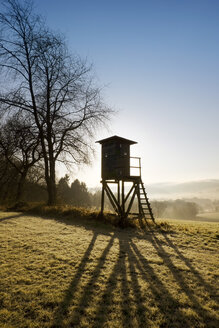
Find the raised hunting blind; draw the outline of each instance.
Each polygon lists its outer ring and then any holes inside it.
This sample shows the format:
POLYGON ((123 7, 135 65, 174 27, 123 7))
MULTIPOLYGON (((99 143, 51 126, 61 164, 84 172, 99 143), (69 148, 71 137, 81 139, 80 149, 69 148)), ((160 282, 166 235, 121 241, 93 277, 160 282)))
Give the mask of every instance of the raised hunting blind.
POLYGON ((96 142, 102 145, 101 164, 102 191, 101 208, 101 214, 104 210, 104 196, 107 195, 111 204, 116 212, 120 217, 122 223, 129 215, 136 215, 142 218, 155 220, 154 218, 149 200, 143 183, 141 177, 141 159, 138 157, 130 157, 130 146, 137 143, 137 142, 116 136, 113 136, 96 142), (135 197, 137 198, 138 204, 138 213, 131 213, 131 211, 135 197), (117 184, 117 195, 114 194, 109 185, 112 184, 117 184), (133 183, 125 196, 125 182, 133 183), (131 173, 133 169, 137 170, 137 174, 133 175, 131 173), (137 162, 137 165, 131 165, 131 160, 137 162))

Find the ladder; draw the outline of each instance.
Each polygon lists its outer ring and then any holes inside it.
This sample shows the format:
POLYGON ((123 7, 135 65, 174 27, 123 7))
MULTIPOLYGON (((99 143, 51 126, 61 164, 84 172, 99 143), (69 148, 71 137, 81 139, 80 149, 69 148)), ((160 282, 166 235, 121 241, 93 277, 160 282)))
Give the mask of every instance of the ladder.
POLYGON ((151 219, 154 223, 155 221, 154 216, 152 210, 151 205, 147 196, 147 194, 145 190, 144 184, 141 178, 140 179, 138 186, 138 193, 139 209, 139 213, 142 217, 146 219, 151 219))

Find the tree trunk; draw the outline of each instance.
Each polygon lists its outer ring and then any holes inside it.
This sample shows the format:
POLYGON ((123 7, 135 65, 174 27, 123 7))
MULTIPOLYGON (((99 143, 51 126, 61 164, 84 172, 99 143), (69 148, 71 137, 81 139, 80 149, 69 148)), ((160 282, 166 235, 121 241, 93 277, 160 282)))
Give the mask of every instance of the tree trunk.
POLYGON ((49 177, 49 181, 47 183, 48 199, 48 204, 49 206, 57 204, 56 203, 56 184, 52 181, 51 177, 49 177))
POLYGON ((23 194, 24 189, 24 185, 27 173, 27 170, 25 170, 25 171, 21 173, 20 179, 18 181, 17 191, 15 199, 16 202, 19 202, 20 201, 23 194))
POLYGON ((46 178, 47 185, 48 197, 48 204, 49 206, 54 205, 56 204, 57 200, 56 186, 55 177, 55 162, 53 161, 52 160, 49 164, 50 168, 50 171, 46 178))

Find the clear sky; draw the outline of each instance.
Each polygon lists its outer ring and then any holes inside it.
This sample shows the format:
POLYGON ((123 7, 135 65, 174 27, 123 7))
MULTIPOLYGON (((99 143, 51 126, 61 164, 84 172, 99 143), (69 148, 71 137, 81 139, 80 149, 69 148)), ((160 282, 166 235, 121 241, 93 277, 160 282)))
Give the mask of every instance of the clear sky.
MULTIPOLYGON (((193 180, 219 178, 219 0, 149 0, 35 0, 36 11, 45 16, 48 26, 66 35, 70 49, 94 64, 94 69, 98 77, 100 85, 106 85, 104 93, 106 102, 119 112, 113 119, 108 131, 103 130, 98 133, 97 140, 113 135, 117 135, 137 141, 138 145, 131 146, 133 155, 142 157, 143 178, 146 183, 170 181, 179 182, 193 180)), ((97 155, 92 167, 83 169, 73 177, 86 182, 89 187, 99 186, 100 177, 100 146, 96 145, 97 155)))

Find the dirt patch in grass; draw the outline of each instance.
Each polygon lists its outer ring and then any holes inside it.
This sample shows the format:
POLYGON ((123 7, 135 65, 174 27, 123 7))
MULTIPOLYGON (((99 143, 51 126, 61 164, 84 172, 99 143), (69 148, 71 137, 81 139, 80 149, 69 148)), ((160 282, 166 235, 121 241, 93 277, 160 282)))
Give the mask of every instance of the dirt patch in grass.
POLYGON ((218 275, 218 224, 170 221, 166 223, 157 219, 158 229, 147 225, 147 230, 135 228, 122 229, 95 219, 77 217, 73 218, 72 212, 63 214, 59 220, 57 214, 44 217, 30 215, 14 212, 0 212, 0 327, 54 327, 116 327, 158 327, 218 327, 217 279, 218 275))

